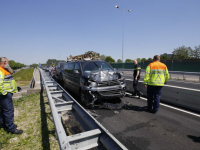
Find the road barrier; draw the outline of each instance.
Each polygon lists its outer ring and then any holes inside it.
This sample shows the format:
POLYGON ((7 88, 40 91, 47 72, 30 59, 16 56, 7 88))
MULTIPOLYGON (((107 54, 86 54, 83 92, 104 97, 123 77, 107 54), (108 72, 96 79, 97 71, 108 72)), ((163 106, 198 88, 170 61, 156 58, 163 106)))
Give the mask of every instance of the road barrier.
MULTIPOLYGON (((185 87, 181 87, 167 84, 163 86, 162 92, 161 101, 181 107, 189 109, 195 111, 200 112, 200 89, 194 89, 185 87)), ((131 79, 126 79, 126 90, 131 93, 134 91, 133 86, 133 80, 131 79)), ((171 74, 183 74, 183 79, 184 77, 184 75, 193 75, 200 76, 200 73, 183 72, 173 71, 168 72, 171 74)), ((144 87, 143 82, 144 81, 139 81, 138 86, 138 87, 142 93, 144 93, 143 97, 144 96, 147 97, 147 88, 144 87)), ((121 71, 133 71, 133 69, 121 69, 121 71)), ((142 69, 143 72, 146 70, 142 69)))
POLYGON ((35 86, 35 70, 37 69, 34 69, 33 76, 29 86, 31 87, 29 88, 34 88, 35 86))
MULTIPOLYGON (((170 77, 171 79, 171 75, 174 74, 178 74, 183 76, 183 81, 185 79, 185 75, 188 75, 199 76, 199 83, 200 81, 200 72, 190 72, 176 71, 169 71, 170 77)), ((119 69, 117 70, 124 71, 133 71, 133 69, 119 69)), ((141 69, 141 72, 145 73, 145 69, 141 69)))
POLYGON ((96 147, 101 148, 99 149, 118 150, 127 150, 127 148, 122 144, 111 134, 94 118, 64 89, 41 69, 39 69, 41 74, 42 81, 46 91, 49 102, 54 123, 58 139, 60 149, 63 150, 79 150, 90 149, 96 147), (69 136, 66 135, 64 128, 62 124, 62 119, 61 112, 66 110, 68 111, 70 110, 74 115, 81 125, 85 131, 81 133, 69 136))
MULTIPOLYGON (((173 71, 177 71, 194 72, 200 72, 200 59, 187 59, 185 60, 161 60, 161 62, 165 64, 167 66, 168 70, 173 71)), ((114 68, 119 68, 130 69, 134 69, 134 65, 133 62, 131 63, 110 63, 110 65, 114 68)), ((146 69, 147 66, 151 63, 153 62, 151 61, 144 61, 142 62, 138 62, 138 63, 141 67, 142 69, 146 69)))
MULTIPOLYGON (((200 112, 200 90, 187 88, 175 86, 172 86, 167 84, 163 86, 161 97, 161 102, 163 102, 178 106, 184 108, 199 112, 200 112)), ((131 79, 126 79, 126 88, 127 92, 132 93, 134 92, 133 85, 133 80, 131 79)), ((139 90, 145 95, 142 96, 147 97, 147 88, 144 87, 143 82, 144 81, 139 81, 138 86, 139 90)))

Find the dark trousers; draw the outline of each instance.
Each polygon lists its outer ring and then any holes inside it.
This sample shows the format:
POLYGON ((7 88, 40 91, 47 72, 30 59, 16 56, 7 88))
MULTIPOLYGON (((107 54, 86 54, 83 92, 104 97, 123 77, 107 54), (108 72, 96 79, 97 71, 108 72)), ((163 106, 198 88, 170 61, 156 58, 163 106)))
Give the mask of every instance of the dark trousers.
POLYGON ((11 131, 15 131, 16 129, 16 125, 13 123, 14 119, 14 108, 13 104, 12 97, 13 94, 11 93, 7 93, 7 95, 0 95, 0 105, 1 109, 0 112, 1 110, 0 115, 0 121, 1 127, 5 128, 6 129, 10 132, 11 131))
POLYGON ((163 86, 154 86, 148 85, 147 88, 147 99, 148 97, 147 104, 147 108, 150 110, 152 110, 152 105, 153 107, 153 112, 157 112, 159 108, 160 103, 160 99, 163 86))
POLYGON ((133 79, 134 77, 133 82, 133 87, 135 91, 135 93, 139 93, 139 89, 137 85, 138 85, 138 82, 140 78, 141 77, 137 78, 137 79, 136 81, 134 76, 133 79))

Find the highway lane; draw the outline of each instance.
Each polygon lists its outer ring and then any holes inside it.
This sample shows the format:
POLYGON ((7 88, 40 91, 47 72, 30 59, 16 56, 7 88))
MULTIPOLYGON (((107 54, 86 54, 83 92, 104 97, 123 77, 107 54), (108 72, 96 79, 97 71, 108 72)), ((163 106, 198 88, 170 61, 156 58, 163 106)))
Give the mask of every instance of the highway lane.
MULTIPOLYGON (((185 81, 181 80, 183 81, 172 79, 170 79, 168 80, 166 85, 169 85, 182 87, 189 88, 193 89, 200 90, 200 82, 195 82, 185 81)), ((132 75, 128 75, 126 74, 124 75, 126 79, 128 79, 133 80, 133 76, 132 75)), ((145 77, 141 77, 139 81, 142 82, 143 82, 144 78, 145 77)))
MULTIPOLYGON (((102 125, 130 150, 157 150, 164 149, 162 150, 177 149, 185 150, 192 149, 199 149, 200 145, 200 117, 200 113, 196 116, 163 106, 161 106, 157 114, 154 114, 146 112, 146 101, 142 99, 138 99, 128 94, 117 104, 122 106, 129 101, 131 103, 126 107, 121 110, 117 110, 97 109, 99 108, 94 109, 95 113, 101 116, 96 118, 102 125), (118 111, 120 113, 115 115, 114 111, 118 111)), ((68 90, 67 90, 74 98, 80 102, 80 98, 68 90)), ((109 101, 112 103, 113 99, 109 101)))
MULTIPOLYGON (((162 90, 161 99, 162 102, 168 103, 191 110, 200 112, 200 83, 184 81, 178 81, 169 79, 169 81, 164 86, 162 90)), ((134 92, 133 85, 133 77, 130 75, 125 75, 126 81, 127 87, 126 85, 126 90, 131 93, 134 92)), ((143 78, 142 76, 138 84, 139 89, 144 95, 142 96, 146 97, 147 95, 147 88, 144 87, 143 82, 143 78)))
POLYGON ((132 104, 126 108, 122 109, 124 110, 119 111, 119 114, 114 114, 114 110, 96 110, 96 114, 97 113, 101 115, 97 120, 117 138, 121 142, 130 150, 157 150, 164 149, 162 150, 177 149, 185 150, 192 149, 199 149, 200 145, 200 117, 195 116, 173 109, 163 106, 161 106, 157 114, 154 114, 146 112, 146 100, 138 99, 129 95, 128 95, 122 99, 121 106, 125 102, 129 102, 132 104))
MULTIPOLYGON (((98 121, 111 133, 123 144, 130 150, 160 150, 179 149, 183 150, 194 149, 194 150, 199 149, 200 145, 200 114, 193 115, 174 109, 167 107, 161 105, 159 110, 157 114, 153 114, 146 111, 146 101, 142 99, 138 99, 134 97, 129 94, 127 94, 118 104, 122 106, 129 101, 129 104, 121 110, 117 110, 98 109, 98 108, 88 111, 95 111, 96 114, 100 115, 100 117, 96 117, 97 121, 98 121), (114 111, 118 111, 118 114, 114 113, 114 111)), ((80 102, 80 98, 78 96, 67 90, 74 98, 80 102)), ((112 102, 117 100, 110 100, 106 102, 114 103, 112 102)))
MULTIPOLYGON (((130 150, 157 150, 164 149, 162 150, 177 149, 185 150, 190 149, 199 149, 200 145, 200 114, 194 115, 189 114, 178 110, 163 106, 161 106, 157 114, 154 114, 146 112, 146 101, 142 99, 138 99, 128 94, 123 98, 122 98, 120 103, 117 103, 122 106, 129 101, 131 104, 121 110, 117 110, 119 114, 114 113, 115 110, 95 109, 96 114, 98 114, 101 116, 96 118, 102 125, 130 150)), ((80 102, 80 98, 78 96, 67 90, 74 98, 80 102)), ((113 100, 109 101, 112 103, 113 100)))

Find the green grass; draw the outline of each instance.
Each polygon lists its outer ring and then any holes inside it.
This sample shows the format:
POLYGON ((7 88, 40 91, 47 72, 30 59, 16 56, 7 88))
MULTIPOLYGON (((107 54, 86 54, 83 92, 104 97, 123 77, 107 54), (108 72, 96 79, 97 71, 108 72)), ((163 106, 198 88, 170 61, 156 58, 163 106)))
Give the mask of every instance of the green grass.
POLYGON ((50 109, 47 98, 44 94, 40 95, 41 94, 33 94, 22 97, 18 100, 13 100, 15 111, 15 116, 14 123, 18 125, 18 129, 23 129, 24 133, 20 135, 12 135, 11 133, 7 133, 4 129, 0 129, 0 149, 3 150, 37 150, 35 149, 42 150, 55 149, 55 150, 59 149, 59 147, 55 131, 54 123, 51 121, 53 120, 51 116, 50 109))
POLYGON ((13 77, 15 80, 16 81, 31 81, 31 80, 33 76, 33 74, 34 68, 29 68, 31 69, 25 69, 21 70, 13 75, 13 77))

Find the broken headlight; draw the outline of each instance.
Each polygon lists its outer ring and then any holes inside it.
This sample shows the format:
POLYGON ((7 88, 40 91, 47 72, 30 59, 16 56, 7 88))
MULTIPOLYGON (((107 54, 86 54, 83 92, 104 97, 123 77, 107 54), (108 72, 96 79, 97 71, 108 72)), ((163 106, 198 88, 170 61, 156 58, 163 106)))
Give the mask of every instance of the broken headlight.
POLYGON ((119 79, 120 83, 123 84, 125 83, 125 78, 123 77, 119 79))
POLYGON ((97 83, 96 82, 88 81, 89 83, 89 87, 97 87, 97 83))

